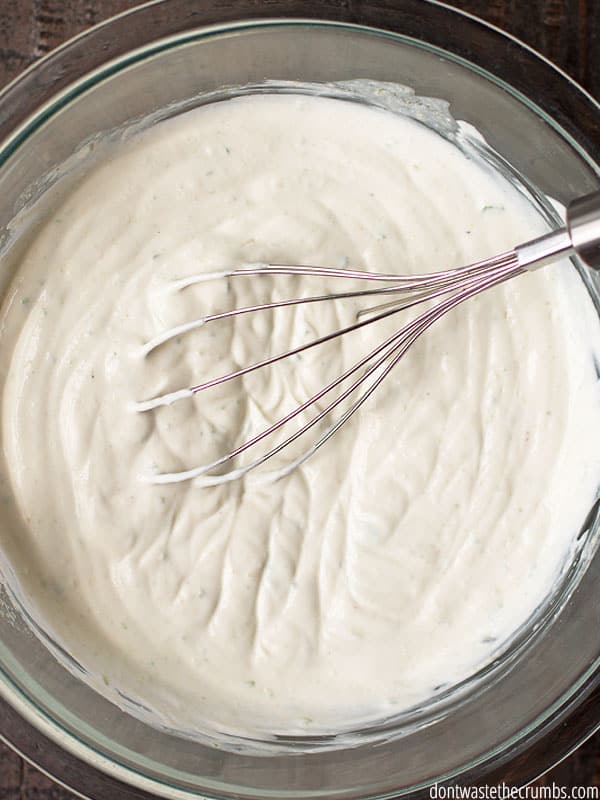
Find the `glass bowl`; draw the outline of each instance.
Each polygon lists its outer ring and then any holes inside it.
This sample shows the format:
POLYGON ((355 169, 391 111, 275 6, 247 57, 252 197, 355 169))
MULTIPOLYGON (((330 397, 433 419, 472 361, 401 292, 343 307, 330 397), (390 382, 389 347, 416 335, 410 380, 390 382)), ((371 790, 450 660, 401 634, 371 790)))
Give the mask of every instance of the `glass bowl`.
MULTIPOLYGON (((56 181, 60 165, 99 135, 150 117, 160 119, 197 104, 210 92, 227 97, 229 87, 274 81, 329 82, 360 78, 410 85, 418 94, 448 100, 454 117, 472 123, 525 183, 563 203, 598 186, 600 179, 599 106, 564 74, 513 38, 443 4, 426 0, 400 0, 389 8, 383 4, 325 4, 319 20, 312 5, 275 0, 261 5, 245 0, 199 8, 195 0, 160 0, 129 12, 83 34, 29 69, 0 95, 0 254, 4 254, 0 287, 11 278, 12 219, 56 181)), ((8 588, 10 565, 3 562, 4 586, 0 598, 0 687, 4 736, 17 749, 67 785, 90 798, 328 798, 344 800, 428 794, 432 784, 494 782, 510 760, 514 782, 530 780, 568 752, 597 726, 593 710, 565 736, 560 723, 577 707, 581 708, 600 681, 600 608, 597 601, 600 558, 597 554, 598 516, 593 508, 579 539, 578 555, 548 604, 501 657, 466 687, 412 714, 336 741, 335 737, 283 739, 261 755, 240 747, 220 748, 156 728, 123 711, 86 685, 76 665, 54 656, 57 646, 46 638, 8 588), (553 734, 551 750, 540 748, 540 740, 553 734)))

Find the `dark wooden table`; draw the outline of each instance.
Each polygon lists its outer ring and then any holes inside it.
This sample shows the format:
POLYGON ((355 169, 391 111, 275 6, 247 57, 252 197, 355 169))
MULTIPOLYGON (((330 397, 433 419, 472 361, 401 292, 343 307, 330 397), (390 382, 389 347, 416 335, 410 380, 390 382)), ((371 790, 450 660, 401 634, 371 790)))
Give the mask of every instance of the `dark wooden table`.
MULTIPOLYGON (((564 69, 596 97, 600 98, 600 0, 445 0, 450 4, 473 13, 505 29, 539 50, 564 69)), ((137 0, 0 0, 0 88, 37 58, 48 52, 76 33, 114 14, 137 5, 137 0)), ((57 786, 6 748, 0 745, 0 800, 75 800, 73 795, 57 786)), ((569 758, 537 782, 539 786, 555 783, 568 789, 575 786, 600 786, 600 734, 596 734, 569 758)), ((600 706, 600 693, 597 693, 594 703, 600 706)))

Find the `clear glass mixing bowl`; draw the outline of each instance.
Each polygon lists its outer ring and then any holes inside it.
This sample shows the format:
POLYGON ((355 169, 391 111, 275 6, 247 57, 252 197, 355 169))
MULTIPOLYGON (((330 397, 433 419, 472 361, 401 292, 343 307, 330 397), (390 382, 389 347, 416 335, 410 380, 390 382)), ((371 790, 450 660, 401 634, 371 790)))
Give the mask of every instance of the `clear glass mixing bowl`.
MULTIPOLYGON (((267 80, 317 82, 367 78, 410 85, 418 95, 448 99, 454 117, 473 123, 526 181, 563 203, 599 186, 599 106, 564 75, 523 45, 469 16, 428 0, 400 0, 391 7, 378 3, 324 4, 323 11, 331 20, 303 19, 307 7, 301 2, 254 3, 250 0, 199 6, 194 0, 163 0, 128 13, 82 35, 30 69, 0 95, 0 246, 7 252, 13 243, 7 227, 16 213, 56 177, 55 168, 91 137, 156 113, 166 116, 203 94, 232 86, 267 80)), ((355 733, 351 747, 340 748, 332 738, 280 741, 280 749, 261 756, 207 746, 155 728, 116 708, 63 666, 32 631, 35 624, 9 591, 0 595, 0 687, 3 735, 15 746, 68 785, 91 798, 204 797, 229 798, 379 798, 426 792, 430 785, 447 781, 471 783, 495 780, 510 759, 515 781, 525 781, 560 757, 596 726, 594 712, 565 736, 557 736, 549 754, 540 751, 540 738, 558 730, 566 715, 583 704, 600 681, 600 607, 597 601, 600 557, 594 554, 599 529, 594 509, 580 538, 580 554, 547 608, 494 667, 469 690, 400 721, 355 733), (526 751, 529 761, 517 760, 526 751)), ((4 259, 0 285, 10 278, 9 259, 4 259)))

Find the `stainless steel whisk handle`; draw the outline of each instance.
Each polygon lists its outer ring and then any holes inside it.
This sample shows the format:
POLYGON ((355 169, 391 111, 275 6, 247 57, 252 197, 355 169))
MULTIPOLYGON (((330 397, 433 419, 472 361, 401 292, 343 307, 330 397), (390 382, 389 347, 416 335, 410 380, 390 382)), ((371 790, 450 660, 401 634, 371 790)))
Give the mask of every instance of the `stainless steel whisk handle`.
POLYGON ((566 212, 566 227, 550 233, 514 248, 520 266, 529 270, 533 270, 555 260, 560 256, 574 251, 589 268, 600 270, 600 190, 578 198, 570 203, 566 212))
POLYGON ((598 191, 576 199, 568 206, 566 218, 568 230, 574 250, 587 266, 596 269, 600 269, 600 191, 598 191))

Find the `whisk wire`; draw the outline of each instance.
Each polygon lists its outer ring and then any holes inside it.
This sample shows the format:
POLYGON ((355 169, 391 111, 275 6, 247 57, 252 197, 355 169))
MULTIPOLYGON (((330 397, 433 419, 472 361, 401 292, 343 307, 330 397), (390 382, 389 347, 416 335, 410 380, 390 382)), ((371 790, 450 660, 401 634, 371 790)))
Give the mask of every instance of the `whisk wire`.
MULTIPOLYGON (((364 403, 423 332, 441 316, 455 306, 482 290, 505 280, 521 271, 513 255, 512 260, 507 259, 497 260, 492 270, 487 267, 488 279, 482 283, 477 275, 461 283, 461 292, 452 296, 434 308, 425 312, 394 334, 321 390, 273 424, 222 457, 210 463, 185 471, 154 475, 147 479, 154 483, 169 483, 193 479, 198 486, 213 486, 237 479, 258 467, 290 445, 333 411, 392 357, 392 361, 342 416, 338 421, 328 428, 311 447, 293 461, 273 474, 263 475, 263 479, 280 478, 304 462, 326 442, 364 403), (365 372, 324 409, 281 443, 247 465, 222 474, 203 477, 209 472, 240 455, 281 428, 369 363, 383 353, 365 372)), ((356 325, 352 329, 382 319, 423 300, 414 300, 356 325)), ((443 287, 430 294, 428 300, 446 294, 453 288, 443 287)), ((235 372, 223 377, 226 381, 238 376, 235 372)), ((321 340, 314 340, 309 346, 321 343, 321 340)), ((260 362, 253 367, 265 366, 265 362, 260 362)), ((290 351, 282 357, 292 355, 294 351, 290 351)), ((209 387, 204 383, 200 388, 209 387)))

